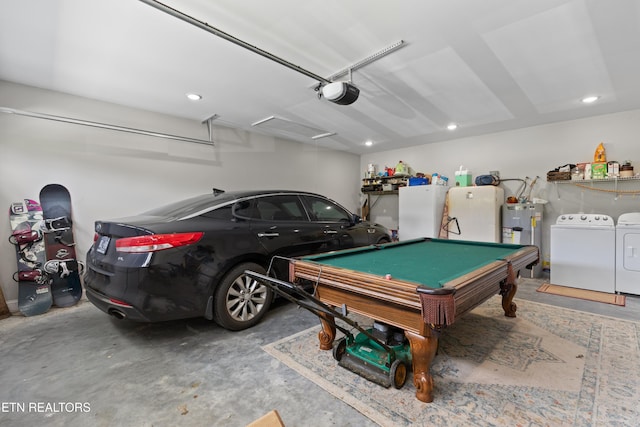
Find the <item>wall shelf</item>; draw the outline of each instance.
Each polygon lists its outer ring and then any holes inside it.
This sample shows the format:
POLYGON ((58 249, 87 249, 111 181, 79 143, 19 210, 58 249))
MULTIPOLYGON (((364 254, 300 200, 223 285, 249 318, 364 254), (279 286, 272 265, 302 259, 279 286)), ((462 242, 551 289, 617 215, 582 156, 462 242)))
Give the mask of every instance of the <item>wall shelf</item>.
POLYGON ((378 196, 395 195, 399 194, 399 188, 408 184, 409 175, 396 175, 392 176, 376 176, 362 179, 361 193, 367 196, 361 208, 361 217, 366 220, 370 219, 370 212, 377 202, 380 197, 375 197, 373 201, 371 196, 378 196), (391 187, 386 189, 383 189, 386 187, 391 187))
POLYGON ((387 195, 398 194, 398 191, 400 190, 392 190, 388 191, 363 191, 363 195, 364 194, 368 196, 373 195, 387 195))
POLYGON ((602 192, 615 194, 616 198, 621 195, 640 195, 640 189, 634 190, 630 190, 628 189, 622 190, 618 188, 621 183, 632 182, 636 183, 640 182, 640 176, 634 176, 632 177, 620 177, 597 179, 565 180, 547 181, 557 184, 569 184, 585 190, 602 192))
POLYGON ((623 177, 613 178, 591 179, 569 180, 562 180, 548 181, 560 184, 574 184, 574 185, 578 184, 601 183, 614 183, 630 181, 640 181, 640 176, 636 176, 632 177, 623 177))

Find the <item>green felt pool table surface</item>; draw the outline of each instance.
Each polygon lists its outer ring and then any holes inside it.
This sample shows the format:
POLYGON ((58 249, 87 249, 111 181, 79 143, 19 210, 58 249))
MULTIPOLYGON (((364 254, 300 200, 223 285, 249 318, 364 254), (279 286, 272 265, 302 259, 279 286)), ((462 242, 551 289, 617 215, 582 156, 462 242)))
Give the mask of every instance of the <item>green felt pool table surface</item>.
POLYGON ((389 274, 393 279, 408 281, 431 288, 439 288, 455 278, 473 271, 494 261, 503 259, 519 251, 524 246, 518 245, 434 239, 419 239, 399 243, 377 246, 372 246, 306 257, 302 259, 359 272, 383 276, 389 274))
MULTIPOLYGON (((290 261, 290 280, 312 284, 317 298, 328 306, 341 307, 346 312, 357 313, 402 329, 410 343, 412 358, 412 368, 417 398, 425 403, 433 400, 433 378, 429 370, 436 353, 438 337, 446 327, 494 295, 501 295, 505 316, 515 317, 517 307, 513 300, 517 287, 518 270, 534 265, 539 259, 539 249, 534 246, 435 239, 424 238, 395 243, 351 249, 309 256, 290 261)), ((332 350, 336 332, 335 319, 326 314, 320 316, 322 329, 318 335, 321 350, 332 350)))

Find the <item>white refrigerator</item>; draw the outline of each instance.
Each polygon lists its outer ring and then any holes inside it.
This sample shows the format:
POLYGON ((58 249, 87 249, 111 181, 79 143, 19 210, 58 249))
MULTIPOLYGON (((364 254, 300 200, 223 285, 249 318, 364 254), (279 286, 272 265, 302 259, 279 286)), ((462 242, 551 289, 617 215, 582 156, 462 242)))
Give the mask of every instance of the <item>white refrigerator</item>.
POLYGON ((439 235, 446 195, 450 187, 439 185, 420 185, 416 186, 407 186, 399 188, 399 207, 398 236, 401 241, 424 237, 435 238, 439 235))
MULTIPOLYGON (((449 239, 472 241, 500 243, 502 235, 501 222, 501 208, 504 202, 504 190, 499 187, 488 185, 486 186, 452 187, 449 193, 448 216, 456 219, 460 230, 460 235, 449 233, 449 239)), ((454 230, 455 226, 449 224, 449 231, 454 230)))

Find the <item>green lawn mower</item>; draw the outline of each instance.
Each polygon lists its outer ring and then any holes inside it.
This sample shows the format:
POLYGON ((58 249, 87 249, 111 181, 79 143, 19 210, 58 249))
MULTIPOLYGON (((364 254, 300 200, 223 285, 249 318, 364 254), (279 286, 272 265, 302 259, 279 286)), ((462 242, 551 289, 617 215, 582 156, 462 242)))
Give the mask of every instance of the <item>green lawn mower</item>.
POLYGON ((408 370, 411 366, 411 354, 409 344, 402 330, 379 322, 374 322, 373 327, 369 329, 356 328, 361 332, 354 337, 351 333, 345 333, 345 337, 339 339, 333 349, 333 357, 338 361, 339 365, 373 382, 388 388, 392 385, 398 389, 404 387, 408 374, 408 370))
POLYGON ((333 318, 333 326, 345 335, 336 341, 333 348, 333 356, 340 366, 359 375, 368 380, 387 388, 392 385, 398 389, 402 388, 406 382, 411 364, 411 353, 409 343, 401 329, 379 322, 374 322, 371 328, 365 329, 348 317, 346 307, 340 312, 325 304, 300 286, 248 270, 244 274, 268 286, 276 293, 282 297, 315 314, 323 320, 328 321, 327 314, 333 318), (336 323, 334 319, 339 319, 351 327, 350 329, 336 323), (358 330, 358 334, 354 336, 352 329, 358 330))

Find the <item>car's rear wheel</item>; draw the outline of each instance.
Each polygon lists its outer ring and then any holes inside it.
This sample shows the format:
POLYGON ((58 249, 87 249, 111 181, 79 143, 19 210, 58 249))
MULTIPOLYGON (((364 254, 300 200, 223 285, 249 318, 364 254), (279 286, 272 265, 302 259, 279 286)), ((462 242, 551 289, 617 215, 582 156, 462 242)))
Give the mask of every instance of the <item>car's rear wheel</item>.
POLYGON ((272 301, 272 291, 268 286, 244 274, 246 269, 261 274, 266 274, 266 270, 260 265, 253 263, 242 263, 233 268, 218 285, 214 297, 214 319, 218 324, 226 329, 235 331, 248 328, 258 323, 265 315, 272 301))

